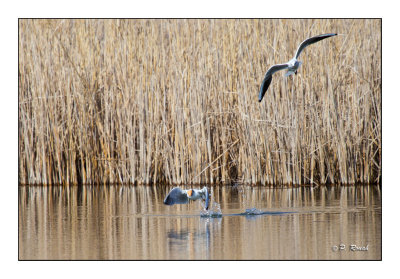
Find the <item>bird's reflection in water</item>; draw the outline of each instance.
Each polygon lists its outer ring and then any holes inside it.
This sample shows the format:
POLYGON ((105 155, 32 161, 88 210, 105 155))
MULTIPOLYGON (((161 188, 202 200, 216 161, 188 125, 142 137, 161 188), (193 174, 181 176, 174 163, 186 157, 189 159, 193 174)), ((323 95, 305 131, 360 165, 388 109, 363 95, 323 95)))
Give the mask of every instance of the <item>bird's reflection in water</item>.
POLYGON ((175 240, 187 240, 189 237, 189 230, 176 231, 174 228, 167 233, 167 238, 170 239, 170 243, 175 240))
POLYGON ((200 218, 199 226, 199 230, 183 229, 179 230, 174 228, 168 231, 167 234, 168 242, 170 250, 186 250, 192 247, 196 247, 200 250, 202 250, 205 252, 205 256, 208 258, 210 252, 211 246, 211 235, 216 233, 220 230, 222 221, 221 218, 200 218))

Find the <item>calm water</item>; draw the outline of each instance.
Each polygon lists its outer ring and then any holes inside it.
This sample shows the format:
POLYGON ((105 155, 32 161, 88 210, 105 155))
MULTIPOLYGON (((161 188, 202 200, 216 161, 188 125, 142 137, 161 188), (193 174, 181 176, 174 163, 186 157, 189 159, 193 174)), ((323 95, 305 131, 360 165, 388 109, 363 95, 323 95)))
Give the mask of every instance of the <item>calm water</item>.
POLYGON ((282 259, 377 260, 381 260, 381 195, 380 188, 376 186, 338 187, 320 187, 312 189, 308 187, 276 189, 261 187, 223 187, 219 186, 211 187, 213 217, 206 217, 200 200, 186 205, 165 206, 162 201, 172 187, 111 186, 63 187, 19 187, 19 256, 20 260, 59 259, 120 259, 129 260, 186 259, 201 260, 237 259, 282 259), (363 249, 366 251, 351 251, 351 245, 355 245, 352 249, 363 249))

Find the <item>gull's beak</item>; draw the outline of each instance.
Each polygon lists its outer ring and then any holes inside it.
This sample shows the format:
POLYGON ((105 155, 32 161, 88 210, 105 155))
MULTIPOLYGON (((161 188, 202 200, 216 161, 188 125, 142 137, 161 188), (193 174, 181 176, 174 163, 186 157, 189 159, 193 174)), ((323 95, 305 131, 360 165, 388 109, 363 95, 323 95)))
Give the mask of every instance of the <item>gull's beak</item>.
POLYGON ((191 197, 193 193, 193 190, 191 189, 187 191, 188 198, 189 197, 191 197))

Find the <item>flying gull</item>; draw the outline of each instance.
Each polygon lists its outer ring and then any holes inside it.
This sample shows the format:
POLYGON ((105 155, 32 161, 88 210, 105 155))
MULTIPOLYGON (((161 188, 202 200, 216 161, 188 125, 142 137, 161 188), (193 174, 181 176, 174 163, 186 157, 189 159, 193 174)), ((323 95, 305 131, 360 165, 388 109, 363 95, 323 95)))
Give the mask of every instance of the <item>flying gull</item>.
POLYGON ((321 40, 338 35, 335 33, 330 33, 328 34, 324 34, 312 37, 305 40, 300 44, 298 48, 294 57, 289 61, 287 63, 274 65, 270 67, 266 73, 263 81, 260 88, 259 95, 259 103, 262 100, 272 80, 272 76, 275 72, 286 69, 288 70, 284 77, 289 76, 293 74, 297 74, 297 70, 300 66, 303 63, 297 60, 304 48, 321 40))
POLYGON ((195 189, 184 190, 178 187, 174 187, 169 193, 164 200, 164 204, 168 205, 179 204, 185 204, 189 202, 189 200, 196 200, 201 199, 205 200, 205 209, 208 210, 210 197, 208 192, 207 187, 205 187, 201 190, 195 189))

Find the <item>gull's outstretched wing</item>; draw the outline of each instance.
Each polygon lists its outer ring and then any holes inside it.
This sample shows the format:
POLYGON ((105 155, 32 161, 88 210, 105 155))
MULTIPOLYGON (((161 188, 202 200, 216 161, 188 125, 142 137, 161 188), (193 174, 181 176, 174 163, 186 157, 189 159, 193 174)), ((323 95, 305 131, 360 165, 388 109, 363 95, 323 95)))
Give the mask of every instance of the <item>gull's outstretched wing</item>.
POLYGON ((174 187, 169 193, 164 200, 164 204, 169 205, 180 204, 184 204, 188 203, 189 200, 187 194, 183 190, 178 187, 174 187))
POLYGON ((283 70, 288 68, 288 64, 284 63, 286 64, 280 64, 274 65, 268 69, 267 73, 266 73, 263 81, 260 88, 259 95, 259 103, 262 100, 272 80, 272 75, 276 72, 280 70, 283 70))
POLYGON ((328 38, 332 36, 336 36, 338 34, 334 33, 330 33, 328 34, 324 34, 309 38, 303 41, 299 46, 296 52, 295 58, 297 59, 304 48, 321 40, 328 38))

